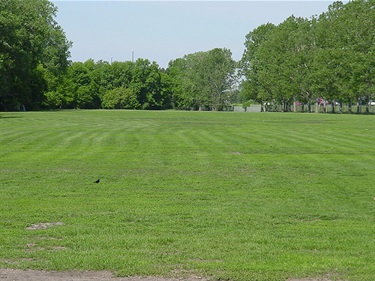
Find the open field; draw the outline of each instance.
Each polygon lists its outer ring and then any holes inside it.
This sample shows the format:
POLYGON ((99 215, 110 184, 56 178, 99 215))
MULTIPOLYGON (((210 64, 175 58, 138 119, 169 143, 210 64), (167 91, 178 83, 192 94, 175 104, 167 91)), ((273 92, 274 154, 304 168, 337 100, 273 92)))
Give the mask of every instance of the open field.
POLYGON ((309 278, 337 280, 375 280, 375 148, 375 116, 273 113, 174 112, 126 111, 63 111, 48 112, 0 113, 0 267, 54 270, 107 270, 121 276, 205 277, 214 280, 264 281, 309 278), (100 177, 100 184, 92 183, 100 177))

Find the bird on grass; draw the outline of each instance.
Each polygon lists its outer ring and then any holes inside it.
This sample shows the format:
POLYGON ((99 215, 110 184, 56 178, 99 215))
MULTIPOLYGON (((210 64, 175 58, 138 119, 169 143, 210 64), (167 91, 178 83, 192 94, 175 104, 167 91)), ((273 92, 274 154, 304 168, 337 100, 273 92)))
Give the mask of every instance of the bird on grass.
POLYGON ((98 180, 94 181, 94 183, 99 183, 100 181, 100 179, 96 179, 98 180))

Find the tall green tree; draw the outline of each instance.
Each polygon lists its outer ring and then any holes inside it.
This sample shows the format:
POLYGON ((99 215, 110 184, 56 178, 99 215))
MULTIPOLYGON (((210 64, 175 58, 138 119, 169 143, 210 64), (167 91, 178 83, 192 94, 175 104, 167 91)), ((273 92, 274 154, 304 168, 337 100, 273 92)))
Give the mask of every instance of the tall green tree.
POLYGON ((170 78, 171 84, 171 104, 173 108, 178 109, 189 109, 194 106, 193 101, 193 97, 191 94, 193 80, 190 74, 190 70, 189 61, 185 58, 180 58, 170 61, 167 70, 168 77, 170 78))
POLYGON ((283 110, 288 111, 295 100, 301 100, 310 102, 312 95, 309 80, 309 73, 311 66, 312 54, 314 47, 314 43, 311 31, 311 22, 306 19, 291 16, 275 28, 268 34, 267 38, 257 49, 255 56, 254 64, 257 64, 258 74, 258 81, 260 88, 258 86, 258 100, 264 98, 271 100, 283 105, 283 110))
POLYGON ((345 102, 357 102, 361 100, 368 101, 371 97, 375 90, 374 77, 374 49, 375 37, 374 33, 375 25, 375 0, 356 0, 344 4, 341 2, 335 2, 329 6, 328 11, 319 15, 319 22, 317 26, 318 38, 318 45, 319 49, 316 58, 317 62, 315 68, 317 85, 322 85, 325 91, 322 95, 328 99, 339 99, 345 102))
POLYGON ((328 7, 328 11, 310 19, 290 17, 276 27, 270 24, 260 26, 249 33, 246 37, 244 54, 241 62, 244 79, 242 86, 242 99, 253 99, 260 102, 273 101, 286 104, 296 100, 310 104, 319 98, 330 101, 339 100, 343 102, 367 102, 374 97, 375 87, 374 59, 375 27, 375 0, 354 0, 345 4, 339 1, 335 2, 328 7))
POLYGON ((235 61, 232 58, 232 54, 229 49, 225 49, 215 48, 215 49, 208 51, 206 58, 203 62, 204 68, 203 72, 201 74, 205 80, 207 95, 209 97, 210 105, 211 109, 215 111, 219 110, 223 110, 223 108, 231 103, 233 88, 236 82, 236 78, 235 71, 237 66, 235 61))
POLYGON ((180 108, 208 109, 215 110, 222 110, 226 103, 230 103, 232 89, 236 82, 236 63, 232 58, 231 50, 215 48, 207 52, 199 52, 192 54, 186 55, 181 59, 177 59, 169 64, 168 72, 171 78, 174 91, 173 98, 174 105, 180 108))
POLYGON ((161 72, 157 63, 153 62, 152 63, 146 59, 139 59, 135 62, 132 79, 130 83, 130 87, 137 97, 141 109, 164 109, 169 107, 169 97, 167 96, 169 92, 163 89, 162 77, 161 72))
POLYGON ((269 85, 262 79, 262 75, 264 60, 259 52, 260 48, 268 39, 275 30, 276 26, 270 23, 264 24, 256 28, 247 34, 245 41, 245 50, 240 63, 241 67, 241 73, 244 78, 241 84, 241 95, 243 101, 254 100, 262 104, 267 101, 272 99, 272 94, 269 85))
POLYGON ((0 40, 0 110, 12 110, 17 109, 21 103, 30 109, 40 108, 44 97, 43 93, 48 91, 48 87, 57 87, 59 83, 59 77, 69 64, 68 62, 70 42, 68 42, 63 31, 55 20, 57 10, 55 6, 47 0, 2 0, 0 3, 0 29, 1 33, 0 40))

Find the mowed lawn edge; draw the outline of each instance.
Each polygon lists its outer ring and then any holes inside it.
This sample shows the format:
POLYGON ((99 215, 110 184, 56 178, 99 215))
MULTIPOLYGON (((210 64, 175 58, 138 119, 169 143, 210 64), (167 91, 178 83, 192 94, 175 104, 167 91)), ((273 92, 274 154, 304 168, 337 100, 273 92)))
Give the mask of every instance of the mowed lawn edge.
POLYGON ((286 280, 290 278, 324 278, 332 280, 373 280, 375 275, 374 214, 375 153, 374 148, 375 135, 374 116, 315 114, 147 111, 74 111, 0 113, 0 216, 0 267, 5 268, 27 268, 51 270, 110 270, 121 276, 153 276, 182 277, 198 275, 217 280, 286 280))

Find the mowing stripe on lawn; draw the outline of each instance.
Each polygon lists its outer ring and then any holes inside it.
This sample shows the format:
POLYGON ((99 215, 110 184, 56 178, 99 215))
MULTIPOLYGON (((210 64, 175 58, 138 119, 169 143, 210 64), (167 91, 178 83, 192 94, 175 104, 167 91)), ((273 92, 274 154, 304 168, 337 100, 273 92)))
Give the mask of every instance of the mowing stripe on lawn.
POLYGON ((177 276, 200 275, 219 280, 285 280, 289 278, 324 278, 344 280, 372 280, 375 273, 375 246, 372 239, 375 230, 374 183, 375 158, 374 143, 375 139, 374 116, 265 113, 258 114, 213 112, 138 111, 73 111, 1 113, 0 124, 0 267, 6 267, 57 270, 111 270, 122 276, 177 276), (43 230, 27 230, 28 226, 36 223, 60 223, 43 230), (98 178, 102 179, 98 185, 92 182, 98 178))

